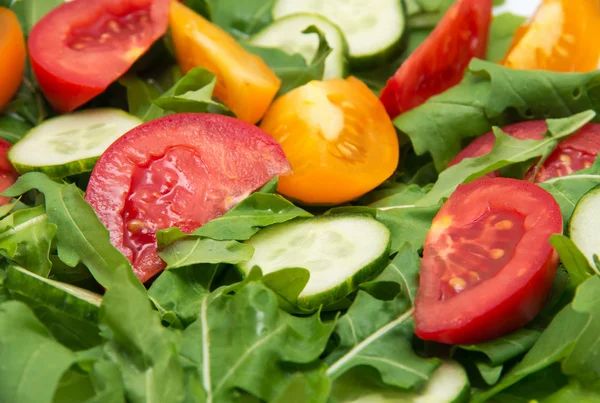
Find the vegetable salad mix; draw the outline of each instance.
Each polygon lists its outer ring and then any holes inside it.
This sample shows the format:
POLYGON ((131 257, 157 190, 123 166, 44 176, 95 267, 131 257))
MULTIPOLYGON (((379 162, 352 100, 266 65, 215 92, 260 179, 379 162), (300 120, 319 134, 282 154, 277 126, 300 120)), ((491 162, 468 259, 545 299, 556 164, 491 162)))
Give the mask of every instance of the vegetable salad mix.
POLYGON ((526 18, 503 10, 516 2, 469 0, 0 0, 0 403, 248 402, 301 403, 468 402, 599 402, 600 266, 600 160, 600 3, 596 0, 547 0, 518 3, 536 11, 526 18))

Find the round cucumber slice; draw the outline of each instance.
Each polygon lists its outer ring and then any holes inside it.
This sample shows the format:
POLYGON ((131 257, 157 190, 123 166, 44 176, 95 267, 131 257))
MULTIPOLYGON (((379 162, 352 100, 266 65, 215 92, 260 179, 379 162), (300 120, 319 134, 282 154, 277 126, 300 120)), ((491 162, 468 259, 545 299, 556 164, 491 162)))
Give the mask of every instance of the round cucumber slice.
POLYGON ((318 39, 316 34, 306 34, 302 32, 310 26, 315 26, 324 34, 327 41, 332 50, 326 59, 323 79, 344 77, 348 74, 347 51, 346 40, 338 27, 326 18, 317 14, 299 13, 284 17, 276 21, 248 40, 250 45, 262 47, 278 48, 290 54, 300 54, 305 59, 307 64, 311 63, 318 49, 318 39))
POLYGON ((338 26, 346 38, 349 48, 349 55, 351 64, 359 68, 372 67, 384 61, 392 59, 402 51, 405 44, 406 14, 402 0, 307 0, 303 1, 293 0, 276 0, 272 13, 274 21, 295 13, 313 13, 322 15, 338 26))
POLYGON ((126 132, 142 123, 140 119, 121 110, 110 108, 98 108, 79 111, 49 119, 29 131, 24 137, 11 147, 8 153, 9 160, 20 174, 33 171, 43 172, 54 179, 91 171, 99 157, 112 143, 126 132))
POLYGON ((326 306, 341 299, 357 288, 360 283, 369 279, 387 264, 391 238, 390 232, 387 227, 369 216, 359 215, 335 215, 303 219, 299 219, 267 227, 246 242, 254 247, 255 251, 251 260, 238 266, 247 275, 254 266, 260 267, 263 273, 267 274, 281 269, 298 267, 307 269, 310 274, 309 281, 298 297, 298 307, 305 309, 315 309, 322 305, 326 306))
POLYGON ((594 260, 594 255, 600 256, 600 246, 598 232, 598 228, 600 228, 600 186, 592 189, 581 198, 575 208, 569 226, 569 235, 572 240, 589 261, 591 267, 596 267, 594 260))

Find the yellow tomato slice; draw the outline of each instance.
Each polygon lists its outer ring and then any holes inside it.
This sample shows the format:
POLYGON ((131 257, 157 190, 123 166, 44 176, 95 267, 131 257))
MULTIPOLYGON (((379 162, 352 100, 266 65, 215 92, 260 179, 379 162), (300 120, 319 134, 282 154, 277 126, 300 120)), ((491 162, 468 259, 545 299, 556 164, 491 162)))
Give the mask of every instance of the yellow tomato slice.
POLYGON ((184 73, 195 67, 203 67, 216 75, 217 79, 214 95, 236 114, 238 118, 250 123, 256 123, 262 117, 280 88, 281 81, 259 57, 247 51, 232 37, 220 28, 177 1, 172 1, 170 8, 170 27, 178 63, 184 73))
POLYGON ((325 81, 313 81, 278 98, 267 112, 260 126, 281 144, 293 170, 292 175, 280 177, 278 191, 288 197, 309 204, 337 204, 357 198, 376 187, 393 174, 397 166, 399 157, 399 145, 395 130, 382 104, 366 85, 354 77, 343 80, 338 78, 325 81))
POLYGON ((2 110, 15 94, 20 86, 24 72, 26 56, 25 44, 23 34, 16 15, 9 8, 0 7, 0 54, 2 58, 2 62, 0 62, 0 110, 2 110))
POLYGON ((583 72, 592 71, 597 68, 600 57, 600 2, 596 0, 544 0, 530 21, 518 29, 503 64, 508 67, 520 69, 538 69, 562 72, 583 72))

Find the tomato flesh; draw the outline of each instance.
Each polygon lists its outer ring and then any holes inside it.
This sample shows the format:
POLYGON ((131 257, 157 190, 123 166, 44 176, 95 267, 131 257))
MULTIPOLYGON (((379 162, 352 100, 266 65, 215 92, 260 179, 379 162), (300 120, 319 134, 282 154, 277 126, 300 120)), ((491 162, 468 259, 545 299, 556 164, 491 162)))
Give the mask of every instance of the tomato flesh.
POLYGON ((60 5, 49 12, 35 25, 30 34, 28 43, 32 67, 45 97, 58 112, 69 112, 82 105, 102 92, 130 68, 133 63, 158 39, 167 31, 169 0, 97 0, 93 1, 75 0, 60 5))
POLYGON ((102 155, 93 171, 85 197, 110 231, 112 243, 132 262, 135 273, 144 282, 164 268, 164 263, 156 253, 156 230, 177 226, 187 234, 209 221, 221 215, 273 177, 288 172, 289 166, 281 147, 271 138, 257 127, 229 117, 211 114, 176 114, 138 126, 119 139, 102 155))
POLYGON ((428 37, 409 57, 400 67, 381 92, 380 98, 391 118, 392 118, 421 104, 431 97, 459 83, 463 76, 464 71, 473 57, 484 58, 486 53, 492 6, 492 0, 459 0, 447 11, 443 18, 434 30, 428 37))
MULTIPOLYGON (((528 180, 532 180, 536 183, 543 182, 554 177, 564 176, 582 169, 592 166, 600 150, 600 124, 590 123, 560 143, 552 154, 545 160, 534 179, 535 166, 524 176, 528 180)), ((504 132, 520 140, 528 139, 539 140, 543 139, 547 129, 546 121, 530 121, 513 124, 502 128, 504 132)), ((492 149, 495 142, 495 135, 491 132, 476 139, 458 154, 450 163, 449 167, 460 163, 463 159, 477 157, 488 154, 492 149)), ((495 177, 499 175, 497 171, 488 174, 483 177, 495 177)))
POLYGON ((459 186, 444 205, 434 220, 425 242, 420 275, 420 285, 415 304, 416 334, 423 339, 452 344, 476 343, 495 338, 524 326, 539 313, 549 294, 558 262, 557 254, 548 242, 550 235, 562 232, 562 217, 559 207, 553 197, 543 189, 528 182, 504 178, 488 178, 459 186))

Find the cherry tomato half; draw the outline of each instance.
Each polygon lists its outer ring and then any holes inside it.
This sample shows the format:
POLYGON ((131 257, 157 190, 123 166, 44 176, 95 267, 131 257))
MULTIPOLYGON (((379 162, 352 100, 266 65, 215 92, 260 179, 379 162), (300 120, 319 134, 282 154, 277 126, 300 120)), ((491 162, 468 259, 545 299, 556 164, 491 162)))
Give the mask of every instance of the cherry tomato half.
POLYGON ((416 334, 421 338, 451 344, 468 344, 481 342, 495 338, 524 326, 538 314, 550 293, 558 262, 558 256, 549 243, 549 236, 562 232, 562 218, 559 206, 551 195, 540 187, 525 181, 503 178, 490 178, 459 186, 439 211, 426 238, 420 272, 420 285, 415 303, 416 334))
MULTIPOLYGON (((0 194, 14 184, 19 175, 18 174, 9 161, 7 155, 8 151, 12 145, 7 141, 3 139, 0 139, 0 194)), ((11 200, 7 197, 0 196, 0 206, 7 204, 11 200)))
POLYGON ((389 80, 381 93, 380 97, 388 113, 392 118, 423 103, 429 98, 459 83, 463 76, 466 68, 473 57, 483 58, 486 54, 492 6, 492 0, 458 0, 446 13, 443 18, 434 30, 423 43, 416 49, 389 80))
MULTIPOLYGON (((540 168, 534 179, 534 183, 543 182, 554 177, 564 176, 577 171, 591 166, 600 152, 600 124, 589 123, 577 132, 558 144, 557 148, 546 160, 540 168)), ((502 128, 503 131, 518 139, 528 139, 541 140, 547 130, 546 122, 542 120, 517 123, 502 128)), ((492 149, 495 142, 495 135, 490 132, 476 139, 452 160, 449 167, 457 164, 466 158, 478 157, 489 153, 492 149)), ((526 180, 531 180, 534 173, 533 167, 526 175, 526 180)), ((498 177, 498 172, 492 172, 485 177, 498 177)))
POLYGON ((26 54, 24 37, 16 15, 9 9, 4 7, 0 7, 0 54, 2 58, 0 65, 0 112, 16 93, 21 83, 24 71, 26 58, 26 54))
POLYGON ((69 112, 82 105, 105 90, 114 81, 127 71, 136 60, 159 38, 167 31, 169 0, 75 0, 56 7, 41 19, 31 31, 28 42, 31 61, 35 75, 46 98, 58 112, 69 112))
POLYGON ((503 62, 504 66, 520 69, 538 69, 565 72, 586 72, 596 70, 600 56, 600 3, 596 0, 544 0, 531 20, 517 30, 510 48, 503 62))
POLYGON ((130 260, 137 275, 143 283, 164 268, 164 263, 156 253, 156 230, 177 226, 187 234, 209 221, 221 215, 275 176, 289 172, 289 165, 281 148, 273 139, 257 127, 233 118, 214 114, 174 114, 136 127, 114 142, 100 158, 92 173, 86 193, 86 198, 110 232, 111 242, 130 260))
POLYGON ((222 101, 239 119, 252 123, 258 122, 264 114, 279 90, 281 81, 259 57, 247 51, 232 37, 218 26, 210 22, 184 5, 174 1, 171 5, 170 12, 170 27, 178 63, 184 73, 195 67, 202 67, 214 73, 217 77, 214 93, 215 97, 222 101))
POLYGON ((279 179, 279 192, 293 199, 310 204, 337 204, 354 199, 373 189, 393 174, 398 164, 399 148, 396 132, 381 103, 365 84, 353 77, 345 79, 332 79, 325 81, 313 81, 286 94, 276 100, 266 114, 260 127, 274 137, 282 146, 291 164, 293 173, 279 179))

